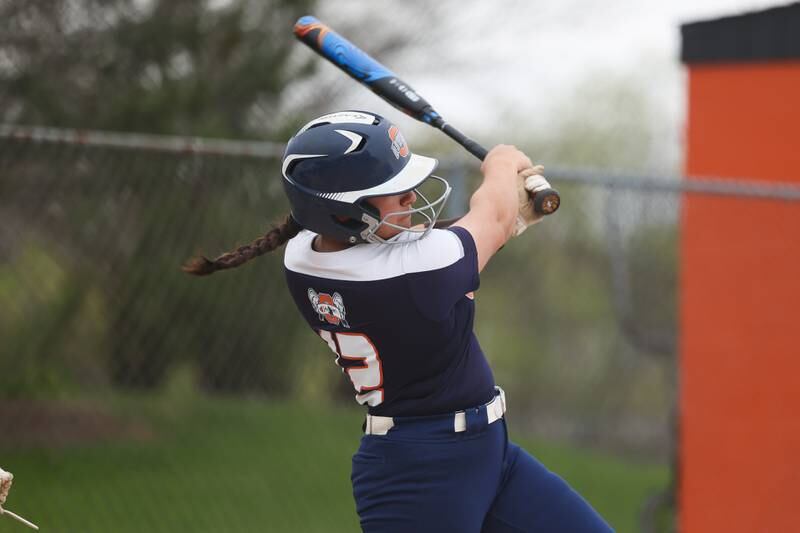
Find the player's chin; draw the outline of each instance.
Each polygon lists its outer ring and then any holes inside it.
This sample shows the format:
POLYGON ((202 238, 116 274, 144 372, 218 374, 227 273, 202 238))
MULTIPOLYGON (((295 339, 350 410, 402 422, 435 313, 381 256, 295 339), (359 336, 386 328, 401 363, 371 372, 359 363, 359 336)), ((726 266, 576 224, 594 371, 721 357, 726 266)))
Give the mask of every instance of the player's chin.
POLYGON ((393 220, 391 222, 392 226, 386 225, 382 226, 377 233, 378 236, 384 239, 390 239, 411 228, 411 216, 393 220))
POLYGON ((388 221, 394 226, 397 228, 392 228, 396 233, 412 227, 412 215, 408 214, 400 217, 396 217, 388 221))

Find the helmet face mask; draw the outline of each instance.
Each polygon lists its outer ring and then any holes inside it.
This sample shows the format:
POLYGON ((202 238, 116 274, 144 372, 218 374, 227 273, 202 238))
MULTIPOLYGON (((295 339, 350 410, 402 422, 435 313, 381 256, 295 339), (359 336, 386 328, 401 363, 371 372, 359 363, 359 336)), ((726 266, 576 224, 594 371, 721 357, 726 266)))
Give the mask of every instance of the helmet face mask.
POLYGON ((401 132, 386 119, 375 114, 357 111, 343 111, 322 116, 308 123, 289 141, 283 160, 283 184, 292 208, 292 216, 304 228, 342 242, 353 243, 392 243, 405 241, 398 239, 385 239, 376 234, 384 227, 412 233, 420 238, 428 233, 442 210, 452 189, 444 179, 431 175, 438 162, 434 159, 411 153, 401 132), (370 198, 403 194, 413 189, 423 201, 423 205, 383 214, 368 202, 370 198), (417 188, 430 178, 442 187, 442 193, 431 202, 417 188), (409 215, 422 217, 424 224, 410 228, 396 223, 397 219, 409 215))
POLYGON ((365 242, 385 244, 398 244, 408 241, 403 239, 384 239, 377 234, 383 226, 403 232, 411 233, 415 238, 422 238, 430 232, 441 213, 452 190, 448 182, 444 178, 432 175, 425 179, 437 181, 443 191, 432 201, 417 188, 413 189, 418 198, 422 198, 423 204, 417 207, 412 207, 406 210, 394 211, 385 214, 380 220, 373 218, 368 222, 368 227, 360 234, 365 242), (410 216, 418 215, 423 220, 418 224, 413 224, 409 227, 391 222, 392 219, 410 216))

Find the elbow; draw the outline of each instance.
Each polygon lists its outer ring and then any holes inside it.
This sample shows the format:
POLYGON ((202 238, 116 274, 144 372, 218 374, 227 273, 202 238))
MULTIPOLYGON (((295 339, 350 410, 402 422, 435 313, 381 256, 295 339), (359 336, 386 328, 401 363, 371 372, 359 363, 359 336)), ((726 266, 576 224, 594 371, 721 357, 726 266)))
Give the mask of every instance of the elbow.
POLYGON ((512 201, 507 201, 503 195, 497 194, 490 194, 491 189, 479 188, 473 195, 470 201, 470 214, 480 220, 484 231, 492 235, 492 240, 496 243, 498 248, 505 244, 515 233, 517 210, 515 196, 512 201))

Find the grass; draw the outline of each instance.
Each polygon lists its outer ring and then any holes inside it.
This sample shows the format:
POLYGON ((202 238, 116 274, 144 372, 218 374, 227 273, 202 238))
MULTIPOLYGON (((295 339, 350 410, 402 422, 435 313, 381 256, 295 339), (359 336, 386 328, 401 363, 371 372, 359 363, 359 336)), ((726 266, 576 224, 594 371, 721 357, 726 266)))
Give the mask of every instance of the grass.
MULTIPOLYGON (((106 408, 123 419, 144 422, 149 430, 133 441, 4 449, 0 437, 0 465, 15 473, 16 479, 7 507, 38 523, 43 531, 64 533, 119 532, 328 532, 359 531, 349 480, 350 458, 358 443, 362 414, 358 409, 312 408, 297 404, 237 399, 213 399, 195 397, 114 399, 106 402, 106 408)), ((636 531, 637 514, 644 497, 667 484, 667 472, 664 466, 632 462, 553 443, 529 442, 523 439, 517 441, 574 486, 622 533, 636 531)), ((24 527, 6 519, 0 519, 0 532, 25 531, 24 527)))

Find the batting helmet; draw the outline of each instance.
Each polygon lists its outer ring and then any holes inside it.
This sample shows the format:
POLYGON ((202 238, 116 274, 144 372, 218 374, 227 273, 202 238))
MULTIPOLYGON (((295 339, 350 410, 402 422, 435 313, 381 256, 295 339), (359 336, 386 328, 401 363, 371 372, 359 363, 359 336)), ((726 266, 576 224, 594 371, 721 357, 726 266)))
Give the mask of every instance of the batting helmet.
POLYGON ((357 111, 342 111, 321 116, 309 122, 289 141, 282 162, 283 183, 295 220, 306 229, 349 243, 375 242, 380 243, 390 242, 375 235, 381 226, 386 225, 406 231, 415 231, 423 235, 430 230, 441 212, 451 189, 446 181, 431 174, 437 166, 437 160, 411 153, 403 135, 387 119, 372 113, 357 111), (429 201, 417 191, 425 204, 402 212, 395 212, 381 217, 377 209, 365 201, 370 197, 394 195, 415 189, 430 178, 440 181, 444 191, 435 201, 429 201), (391 224, 389 218, 410 213, 419 213, 428 220, 422 228, 412 229, 391 224))

